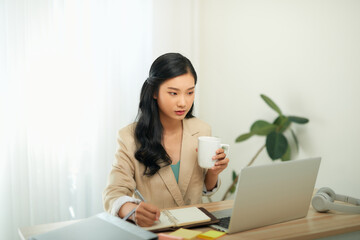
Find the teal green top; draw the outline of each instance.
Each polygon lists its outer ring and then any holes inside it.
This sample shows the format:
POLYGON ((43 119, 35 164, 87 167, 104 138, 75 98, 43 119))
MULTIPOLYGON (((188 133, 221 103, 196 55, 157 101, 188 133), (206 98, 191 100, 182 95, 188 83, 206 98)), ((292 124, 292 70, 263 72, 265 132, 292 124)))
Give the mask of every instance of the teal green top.
POLYGON ((177 164, 173 165, 171 165, 172 170, 176 179, 177 184, 178 182, 179 177, 180 163, 180 159, 177 164))

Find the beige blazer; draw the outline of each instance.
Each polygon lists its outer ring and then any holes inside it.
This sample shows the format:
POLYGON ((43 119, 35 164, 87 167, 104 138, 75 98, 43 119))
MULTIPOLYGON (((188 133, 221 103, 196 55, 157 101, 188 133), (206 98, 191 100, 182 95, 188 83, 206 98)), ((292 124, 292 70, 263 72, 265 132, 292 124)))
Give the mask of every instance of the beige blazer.
POLYGON ((204 178, 206 170, 199 167, 197 160, 197 154, 196 149, 198 145, 198 136, 211 136, 211 129, 209 125, 197 118, 183 119, 183 136, 181 152, 181 160, 178 184, 170 166, 163 167, 157 173, 150 177, 143 175, 145 166, 135 159, 134 154, 136 150, 136 146, 134 136, 134 129, 136 122, 120 130, 118 134, 118 148, 115 156, 115 160, 108 178, 108 182, 103 194, 104 209, 110 213, 113 204, 120 196, 132 196, 135 186, 148 202, 153 204, 160 208, 165 208, 200 203, 202 202, 202 197, 204 178))

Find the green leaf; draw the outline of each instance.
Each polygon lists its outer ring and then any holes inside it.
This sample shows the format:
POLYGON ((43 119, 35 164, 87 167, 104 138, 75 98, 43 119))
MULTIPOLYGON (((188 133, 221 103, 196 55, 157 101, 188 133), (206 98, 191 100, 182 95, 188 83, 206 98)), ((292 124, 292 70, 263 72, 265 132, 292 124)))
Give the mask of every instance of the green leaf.
POLYGON ((288 117, 290 121, 296 123, 301 124, 305 124, 309 122, 310 121, 306 118, 294 116, 290 116, 288 117))
POLYGON ((264 136, 268 135, 268 134, 276 129, 276 126, 274 124, 270 124, 269 122, 263 120, 259 120, 255 122, 254 122, 250 129, 251 133, 262 136, 264 136))
POLYGON ((281 116, 282 116, 282 113, 280 109, 270 98, 263 94, 260 95, 263 100, 274 110, 281 116))
POLYGON ((253 133, 245 133, 247 134, 243 134, 236 138, 235 142, 240 142, 244 141, 248 139, 252 136, 253 136, 253 133))
POLYGON ((272 160, 274 160, 278 159, 284 155, 286 151, 288 146, 288 142, 284 135, 282 133, 278 132, 273 132, 269 134, 266 139, 266 147, 268 154, 272 160))
POLYGON ((288 117, 283 116, 279 116, 274 122, 274 124, 278 126, 277 131, 279 132, 283 132, 290 126, 291 122, 288 117))
POLYGON ((281 158, 282 161, 287 161, 291 159, 291 149, 289 144, 287 148, 287 149, 283 156, 281 158))
POLYGON ((235 171, 233 169, 232 174, 232 181, 234 181, 236 179, 237 175, 235 171))
POLYGON ((230 193, 234 194, 233 193, 235 192, 236 188, 235 184, 234 186, 232 186, 231 190, 230 188, 230 193))
POLYGON ((299 150, 299 145, 298 140, 293 130, 291 128, 291 132, 294 139, 296 146, 298 152, 299 150))

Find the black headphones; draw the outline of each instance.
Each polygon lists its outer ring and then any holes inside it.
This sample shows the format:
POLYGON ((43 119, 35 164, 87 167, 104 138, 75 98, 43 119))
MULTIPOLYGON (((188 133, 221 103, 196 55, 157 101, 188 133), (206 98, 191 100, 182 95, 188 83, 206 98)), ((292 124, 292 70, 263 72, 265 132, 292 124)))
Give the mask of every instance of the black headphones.
POLYGON ((324 187, 319 189, 312 199, 312 205, 315 210, 319 212, 326 212, 330 210, 333 210, 343 212, 356 214, 360 214, 360 199, 358 199, 351 197, 343 195, 337 194, 331 189, 327 187, 324 187), (339 204, 334 203, 335 200, 347 203, 349 203, 356 206, 350 206, 339 204))

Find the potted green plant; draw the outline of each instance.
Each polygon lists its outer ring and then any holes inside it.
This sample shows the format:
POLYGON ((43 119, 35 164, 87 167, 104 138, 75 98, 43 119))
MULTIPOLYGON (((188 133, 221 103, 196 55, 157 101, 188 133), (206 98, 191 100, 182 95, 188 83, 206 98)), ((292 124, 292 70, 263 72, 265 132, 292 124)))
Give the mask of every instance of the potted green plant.
MULTIPOLYGON (((273 160, 281 159, 283 161, 287 161, 291 159, 291 148, 286 136, 284 134, 285 131, 290 130, 296 146, 298 151, 299 145, 298 140, 291 126, 292 123, 301 124, 305 124, 310 121, 306 118, 294 116, 285 116, 280 109, 270 98, 265 95, 261 94, 261 98, 266 102, 268 106, 274 110, 278 115, 272 123, 268 122, 264 120, 258 120, 253 123, 250 128, 250 132, 243 134, 236 138, 235 143, 242 142, 246 140, 255 135, 261 136, 265 136, 266 138, 265 144, 261 146, 261 147, 247 165, 248 166, 252 165, 255 160, 262 151, 266 148, 269 157, 273 160)), ((232 173, 232 183, 225 193, 222 200, 225 200, 229 194, 231 194, 235 191, 235 187, 239 176, 234 170, 232 173)))

